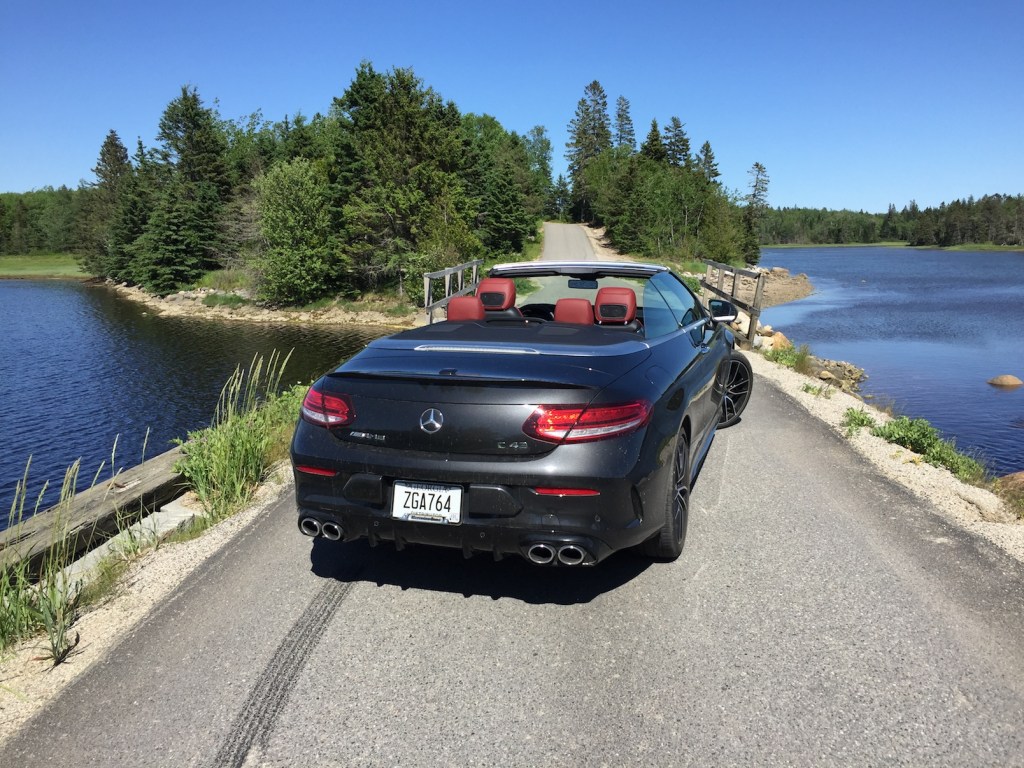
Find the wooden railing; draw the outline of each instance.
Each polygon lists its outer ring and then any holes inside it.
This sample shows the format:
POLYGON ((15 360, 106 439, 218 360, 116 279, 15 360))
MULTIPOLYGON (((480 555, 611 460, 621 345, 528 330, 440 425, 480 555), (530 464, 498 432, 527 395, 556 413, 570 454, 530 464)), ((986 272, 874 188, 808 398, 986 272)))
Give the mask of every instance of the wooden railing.
POLYGON ((428 323, 433 323, 433 310, 446 306, 449 300, 454 297, 468 294, 473 291, 478 281, 478 270, 484 263, 482 258, 437 271, 424 274, 424 307, 428 323), (443 295, 435 301, 433 297, 433 289, 443 283, 443 295), (470 280, 466 279, 467 272, 471 272, 470 280))
POLYGON ((705 260, 706 272, 700 283, 703 290, 729 300, 749 316, 749 325, 745 339, 747 344, 752 346, 756 333, 763 300, 764 282, 764 272, 741 269, 731 265, 705 260), (746 284, 742 280, 743 276, 749 279, 746 284), (725 290, 728 282, 729 288, 725 290), (749 281, 754 281, 752 286, 749 281))

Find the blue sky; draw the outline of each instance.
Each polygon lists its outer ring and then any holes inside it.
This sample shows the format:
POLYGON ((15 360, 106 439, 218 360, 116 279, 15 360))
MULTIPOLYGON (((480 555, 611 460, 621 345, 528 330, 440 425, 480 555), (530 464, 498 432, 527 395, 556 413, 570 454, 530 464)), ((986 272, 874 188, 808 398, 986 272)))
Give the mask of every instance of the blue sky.
POLYGON ((974 0, 970 3, 890 2, 650 2, 486 2, 410 1, 202 2, 153 3, 4 0, 0 10, 0 192, 88 182, 107 130, 115 129, 132 152, 137 137, 152 146, 160 115, 184 84, 194 85, 208 105, 217 100, 223 117, 238 118, 260 109, 267 119, 322 112, 347 88, 361 59, 382 70, 406 66, 462 111, 494 115, 507 129, 522 133, 543 124, 553 142, 555 172, 564 170, 566 130, 587 83, 597 78, 607 91, 611 109, 618 95, 629 98, 638 138, 645 136, 653 117, 662 125, 675 114, 683 121, 695 149, 710 140, 727 187, 745 192, 755 160, 767 166, 771 205, 883 210, 916 199, 921 206, 990 193, 1024 194, 1024 1, 974 0))

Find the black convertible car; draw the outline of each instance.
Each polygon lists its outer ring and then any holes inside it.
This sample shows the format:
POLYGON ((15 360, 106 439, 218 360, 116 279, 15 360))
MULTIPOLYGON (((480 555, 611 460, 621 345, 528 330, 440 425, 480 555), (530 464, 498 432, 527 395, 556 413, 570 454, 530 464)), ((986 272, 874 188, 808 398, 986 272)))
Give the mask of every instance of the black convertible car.
POLYGON ((737 311, 728 301, 711 300, 709 313, 676 274, 663 267, 631 263, 536 262, 496 266, 476 287, 475 295, 452 298, 445 321, 379 339, 315 383, 306 396, 291 447, 300 529, 305 535, 348 540, 393 541, 399 549, 411 543, 461 548, 464 553, 518 554, 539 565, 593 565, 619 549, 635 547, 655 559, 674 559, 681 553, 686 532, 690 488, 718 428, 738 422, 751 393, 752 372, 725 323, 734 319, 737 311))

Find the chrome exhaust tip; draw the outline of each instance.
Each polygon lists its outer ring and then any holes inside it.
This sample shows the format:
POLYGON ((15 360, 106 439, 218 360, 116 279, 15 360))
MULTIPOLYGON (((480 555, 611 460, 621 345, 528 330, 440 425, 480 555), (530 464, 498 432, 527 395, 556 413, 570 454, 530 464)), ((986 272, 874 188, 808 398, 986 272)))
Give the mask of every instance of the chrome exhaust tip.
POLYGON ((321 534, 322 531, 320 522, 314 518, 310 517, 305 517, 300 520, 299 525, 300 530, 303 534, 311 537, 315 537, 321 534))
POLYGON ((321 533, 323 537, 334 542, 342 538, 342 530, 340 526, 333 522, 326 522, 321 525, 321 533))
POLYGON ((552 563, 556 557, 556 553, 554 549, 551 545, 544 543, 532 544, 527 553, 528 559, 532 562, 539 565, 547 565, 552 563))
POLYGON ((574 566, 582 564, 587 559, 587 554, 583 549, 576 545, 566 545, 559 548, 558 553, 558 559, 561 564, 568 566, 574 566))

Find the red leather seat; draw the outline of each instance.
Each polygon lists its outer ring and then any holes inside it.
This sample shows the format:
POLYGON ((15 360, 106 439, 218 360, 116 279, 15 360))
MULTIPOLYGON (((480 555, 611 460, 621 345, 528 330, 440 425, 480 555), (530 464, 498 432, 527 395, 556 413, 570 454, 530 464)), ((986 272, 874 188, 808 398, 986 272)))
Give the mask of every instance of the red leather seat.
POLYGON ((482 279, 477 286, 476 295, 482 302, 488 317, 509 317, 518 318, 523 316, 515 305, 516 293, 514 281, 509 278, 500 278, 488 277, 482 279))
POLYGON ((478 321, 485 319, 485 311, 484 306, 480 299, 475 296, 458 296, 449 300, 447 307, 447 319, 450 321, 478 321))
POLYGON ((631 288, 610 286, 599 289, 595 301, 595 319, 598 324, 604 326, 620 326, 630 330, 639 330, 639 324, 636 320, 636 294, 631 288))
POLYGON ((593 325, 595 321, 593 308, 588 299, 578 298, 562 298, 557 301, 554 310, 554 321, 560 322, 584 325, 593 325))

